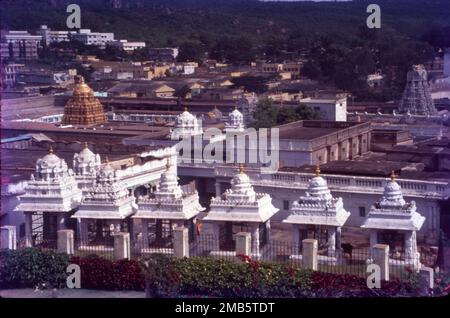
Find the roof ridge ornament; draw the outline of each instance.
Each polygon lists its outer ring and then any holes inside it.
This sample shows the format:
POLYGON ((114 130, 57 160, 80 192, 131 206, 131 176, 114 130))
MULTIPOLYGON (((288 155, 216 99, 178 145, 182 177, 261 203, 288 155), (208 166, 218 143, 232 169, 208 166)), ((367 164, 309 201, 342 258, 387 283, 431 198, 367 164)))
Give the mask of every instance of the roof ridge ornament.
POLYGON ((319 177, 321 172, 320 168, 320 164, 317 164, 316 166, 315 173, 316 177, 319 177))
POLYGON ((244 174, 244 165, 245 164, 241 163, 239 165, 239 174, 244 174))
POLYGON ((394 170, 392 170, 390 174, 390 178, 392 182, 395 182, 396 180, 397 175, 396 175, 394 170))

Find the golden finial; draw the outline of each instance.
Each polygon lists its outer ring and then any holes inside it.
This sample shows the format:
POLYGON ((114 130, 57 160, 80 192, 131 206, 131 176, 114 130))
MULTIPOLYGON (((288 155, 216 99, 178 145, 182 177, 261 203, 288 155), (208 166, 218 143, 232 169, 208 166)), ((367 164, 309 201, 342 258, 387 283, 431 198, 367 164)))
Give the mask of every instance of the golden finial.
POLYGON ((88 143, 86 142, 84 142, 84 148, 87 149, 88 147, 88 143))
POLYGON ((316 177, 319 177, 321 172, 320 167, 320 166, 318 163, 316 166, 315 173, 316 177))
POLYGON ((52 154, 54 152, 53 149, 52 145, 50 145, 48 152, 50 154, 52 154))
POLYGON ((244 173, 244 167, 243 163, 240 163, 239 166, 239 173, 242 174, 244 173))
POLYGON ((396 179, 396 175, 394 170, 392 170, 390 176, 391 181, 395 181, 396 179))
POLYGON ((107 155, 105 159, 105 164, 109 164, 110 163, 109 158, 107 155))
POLYGON ((238 110, 238 106, 236 104, 234 107, 235 110, 238 110))
POLYGON ((166 164, 166 170, 168 171, 170 169, 171 165, 170 161, 171 160, 167 159, 166 164))
POLYGON ((184 111, 188 112, 186 111, 188 111, 188 107, 186 105, 184 108, 184 111))

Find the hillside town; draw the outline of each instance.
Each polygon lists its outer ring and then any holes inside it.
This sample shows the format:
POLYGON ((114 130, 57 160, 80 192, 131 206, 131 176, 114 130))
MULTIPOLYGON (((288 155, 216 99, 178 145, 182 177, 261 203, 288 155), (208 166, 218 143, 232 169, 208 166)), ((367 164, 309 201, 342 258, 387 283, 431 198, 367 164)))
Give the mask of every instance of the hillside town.
POLYGON ((276 58, 260 55, 249 61, 233 62, 204 55, 190 59, 185 46, 151 46, 148 42, 122 38, 114 33, 85 28, 73 30, 41 25, 33 29, 5 29, 1 31, 1 209, 0 214, 1 248, 17 250, 28 247, 57 250, 78 256, 92 254, 111 255, 115 260, 142 257, 156 253, 178 257, 236 258, 243 255, 253 260, 297 263, 313 270, 361 265, 361 277, 367 277, 366 266, 385 257, 382 279, 392 280, 397 270, 406 268, 420 274, 433 288, 434 272, 449 273, 450 262, 450 46, 437 49, 431 58, 419 64, 411 63, 402 81, 403 87, 399 97, 385 100, 368 98, 387 91, 391 76, 380 68, 363 77, 363 96, 311 75, 312 56, 301 50, 283 50, 276 58))

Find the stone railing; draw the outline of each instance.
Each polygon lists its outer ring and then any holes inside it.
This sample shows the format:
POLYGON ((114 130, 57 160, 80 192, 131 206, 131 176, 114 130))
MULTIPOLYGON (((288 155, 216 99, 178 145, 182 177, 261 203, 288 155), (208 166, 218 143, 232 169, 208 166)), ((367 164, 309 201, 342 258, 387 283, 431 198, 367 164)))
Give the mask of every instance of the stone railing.
MULTIPOLYGON (((389 179, 380 177, 352 176, 335 175, 321 174, 327 181, 328 185, 331 190, 342 192, 363 193, 383 193, 384 187, 389 179)), ((307 189, 309 180, 314 177, 314 173, 286 172, 279 172, 272 174, 264 174, 260 173, 259 169, 251 168, 246 168, 246 172, 249 176, 253 185, 263 187, 268 186, 293 189, 291 188, 307 189)), ((443 199, 450 197, 450 182, 438 181, 428 181, 399 179, 397 181, 401 187, 405 196, 420 197, 425 197, 443 199)), ((232 166, 220 166, 215 169, 215 177, 233 177, 237 172, 237 168, 232 166)))

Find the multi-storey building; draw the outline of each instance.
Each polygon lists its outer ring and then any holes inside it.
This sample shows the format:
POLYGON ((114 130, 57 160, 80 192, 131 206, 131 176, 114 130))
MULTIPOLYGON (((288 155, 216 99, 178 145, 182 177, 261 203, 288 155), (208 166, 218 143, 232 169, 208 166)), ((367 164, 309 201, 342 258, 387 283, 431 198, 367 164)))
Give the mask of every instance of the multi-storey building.
POLYGON ((41 35, 32 35, 26 31, 8 31, 2 33, 0 45, 0 54, 1 60, 32 60, 38 58, 38 50, 41 45, 42 37, 41 35))

